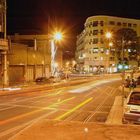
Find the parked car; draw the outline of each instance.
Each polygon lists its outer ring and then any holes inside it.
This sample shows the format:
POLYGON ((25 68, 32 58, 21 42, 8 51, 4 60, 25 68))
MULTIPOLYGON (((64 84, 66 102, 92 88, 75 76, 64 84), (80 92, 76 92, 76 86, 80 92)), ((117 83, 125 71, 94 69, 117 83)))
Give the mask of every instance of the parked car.
POLYGON ((35 81, 37 84, 50 83, 50 80, 48 78, 44 77, 39 77, 38 78, 37 77, 35 81))
POLYGON ((124 103, 124 108, 123 117, 122 119, 123 123, 127 123, 140 124, 140 92, 134 91, 132 92, 131 92, 124 103))
POLYGON ((139 85, 140 85, 140 77, 139 75, 136 79, 136 84, 139 85))

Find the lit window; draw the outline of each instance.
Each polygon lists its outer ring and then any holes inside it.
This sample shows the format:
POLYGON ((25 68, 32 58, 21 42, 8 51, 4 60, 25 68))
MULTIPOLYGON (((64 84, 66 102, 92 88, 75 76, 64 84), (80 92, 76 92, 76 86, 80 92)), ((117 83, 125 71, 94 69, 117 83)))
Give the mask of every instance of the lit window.
POLYGON ((93 48, 93 53, 98 53, 98 48, 93 48))
POLYGON ((103 53, 104 53, 104 49, 102 48, 100 48, 100 52, 103 53))
POLYGON ((100 60, 103 60, 103 57, 101 57, 100 60))

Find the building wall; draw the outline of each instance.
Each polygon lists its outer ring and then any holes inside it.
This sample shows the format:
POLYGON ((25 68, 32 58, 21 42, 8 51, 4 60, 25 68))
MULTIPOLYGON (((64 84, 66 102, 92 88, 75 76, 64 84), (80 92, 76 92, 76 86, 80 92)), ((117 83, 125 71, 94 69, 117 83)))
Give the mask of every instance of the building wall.
POLYGON ((81 69, 82 69, 88 72, 93 71, 94 68, 103 67, 107 70, 110 65, 113 66, 116 64, 116 58, 114 50, 112 50, 112 53, 108 53, 109 51, 109 46, 108 44, 109 42, 110 41, 105 38, 105 33, 108 32, 113 32, 118 30, 122 28, 130 28, 137 32, 137 35, 140 36, 140 20, 130 19, 126 18, 122 18, 109 16, 94 16, 87 18, 87 19, 85 23, 84 29, 81 34, 77 36, 77 40, 76 59, 81 69))
MULTIPOLYGON (((9 73, 9 81, 11 84, 24 82, 33 81, 38 77, 43 77, 41 76, 50 77, 50 73, 51 55, 51 51, 49 43, 47 38, 46 35, 17 35, 17 34, 14 36, 9 36, 9 37, 11 40, 11 44, 8 55, 9 73), (18 72, 17 74, 15 71, 16 69, 18 72)), ((57 62, 62 63, 62 51, 60 50, 58 50, 58 54, 56 57, 56 61, 59 61, 57 62)))

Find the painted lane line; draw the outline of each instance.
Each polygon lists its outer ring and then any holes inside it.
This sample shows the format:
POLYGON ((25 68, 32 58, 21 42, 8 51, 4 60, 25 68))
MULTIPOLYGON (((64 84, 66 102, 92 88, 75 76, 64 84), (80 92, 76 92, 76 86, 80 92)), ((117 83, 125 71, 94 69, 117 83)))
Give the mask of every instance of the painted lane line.
POLYGON ((46 110, 52 108, 54 108, 52 107, 56 104, 59 105, 57 104, 62 104, 63 103, 71 100, 75 98, 76 97, 72 97, 67 99, 66 99, 62 101, 59 103, 54 103, 51 105, 50 105, 47 107, 42 108, 34 111, 23 114, 10 118, 6 120, 2 120, 0 121, 0 125, 3 125, 14 121, 28 116, 32 115, 41 111, 46 110))
MULTIPOLYGON (((98 95, 95 97, 91 96, 93 97, 93 101, 95 101, 101 97, 102 97, 103 94, 106 93, 107 89, 108 91, 108 86, 104 91, 100 90, 103 91, 98 95)), ((63 120, 65 121, 69 121, 73 119, 74 117, 75 119, 75 114, 71 115, 68 119, 63 120)), ((89 93, 94 95, 92 91, 89 93)), ((82 110, 78 112, 80 113, 84 111, 82 111, 82 110)), ((98 90, 99 90, 97 87, 95 88, 98 90)), ((90 101, 89 105, 91 103, 90 101)), ((85 107, 84 105, 83 109, 85 107)))
POLYGON ((71 100, 77 97, 75 96, 72 97, 61 101, 59 101, 56 103, 54 104, 58 105, 71 100))
POLYGON ((21 100, 16 101, 12 101, 5 103, 0 104, 1 105, 13 104, 22 102, 27 101, 34 100, 32 99, 37 99, 45 97, 49 97, 50 95, 53 96, 60 94, 62 94, 60 93, 64 90, 61 90, 53 94, 51 93, 46 95, 40 96, 39 96, 35 97, 37 96, 29 98, 21 100))
POLYGON ((75 107, 71 109, 62 115, 54 119, 57 120, 61 120, 68 115, 72 113, 86 104, 90 102, 93 98, 91 98, 93 97, 89 98, 81 103, 75 107))

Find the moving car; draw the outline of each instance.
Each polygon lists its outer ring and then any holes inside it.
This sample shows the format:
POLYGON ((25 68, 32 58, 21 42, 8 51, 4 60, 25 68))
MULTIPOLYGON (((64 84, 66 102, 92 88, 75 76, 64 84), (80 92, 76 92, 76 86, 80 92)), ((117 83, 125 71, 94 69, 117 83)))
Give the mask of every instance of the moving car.
POLYGON ((123 123, 125 123, 140 124, 140 91, 134 91, 130 93, 126 100, 124 104, 124 107, 123 120, 122 119, 123 123))

